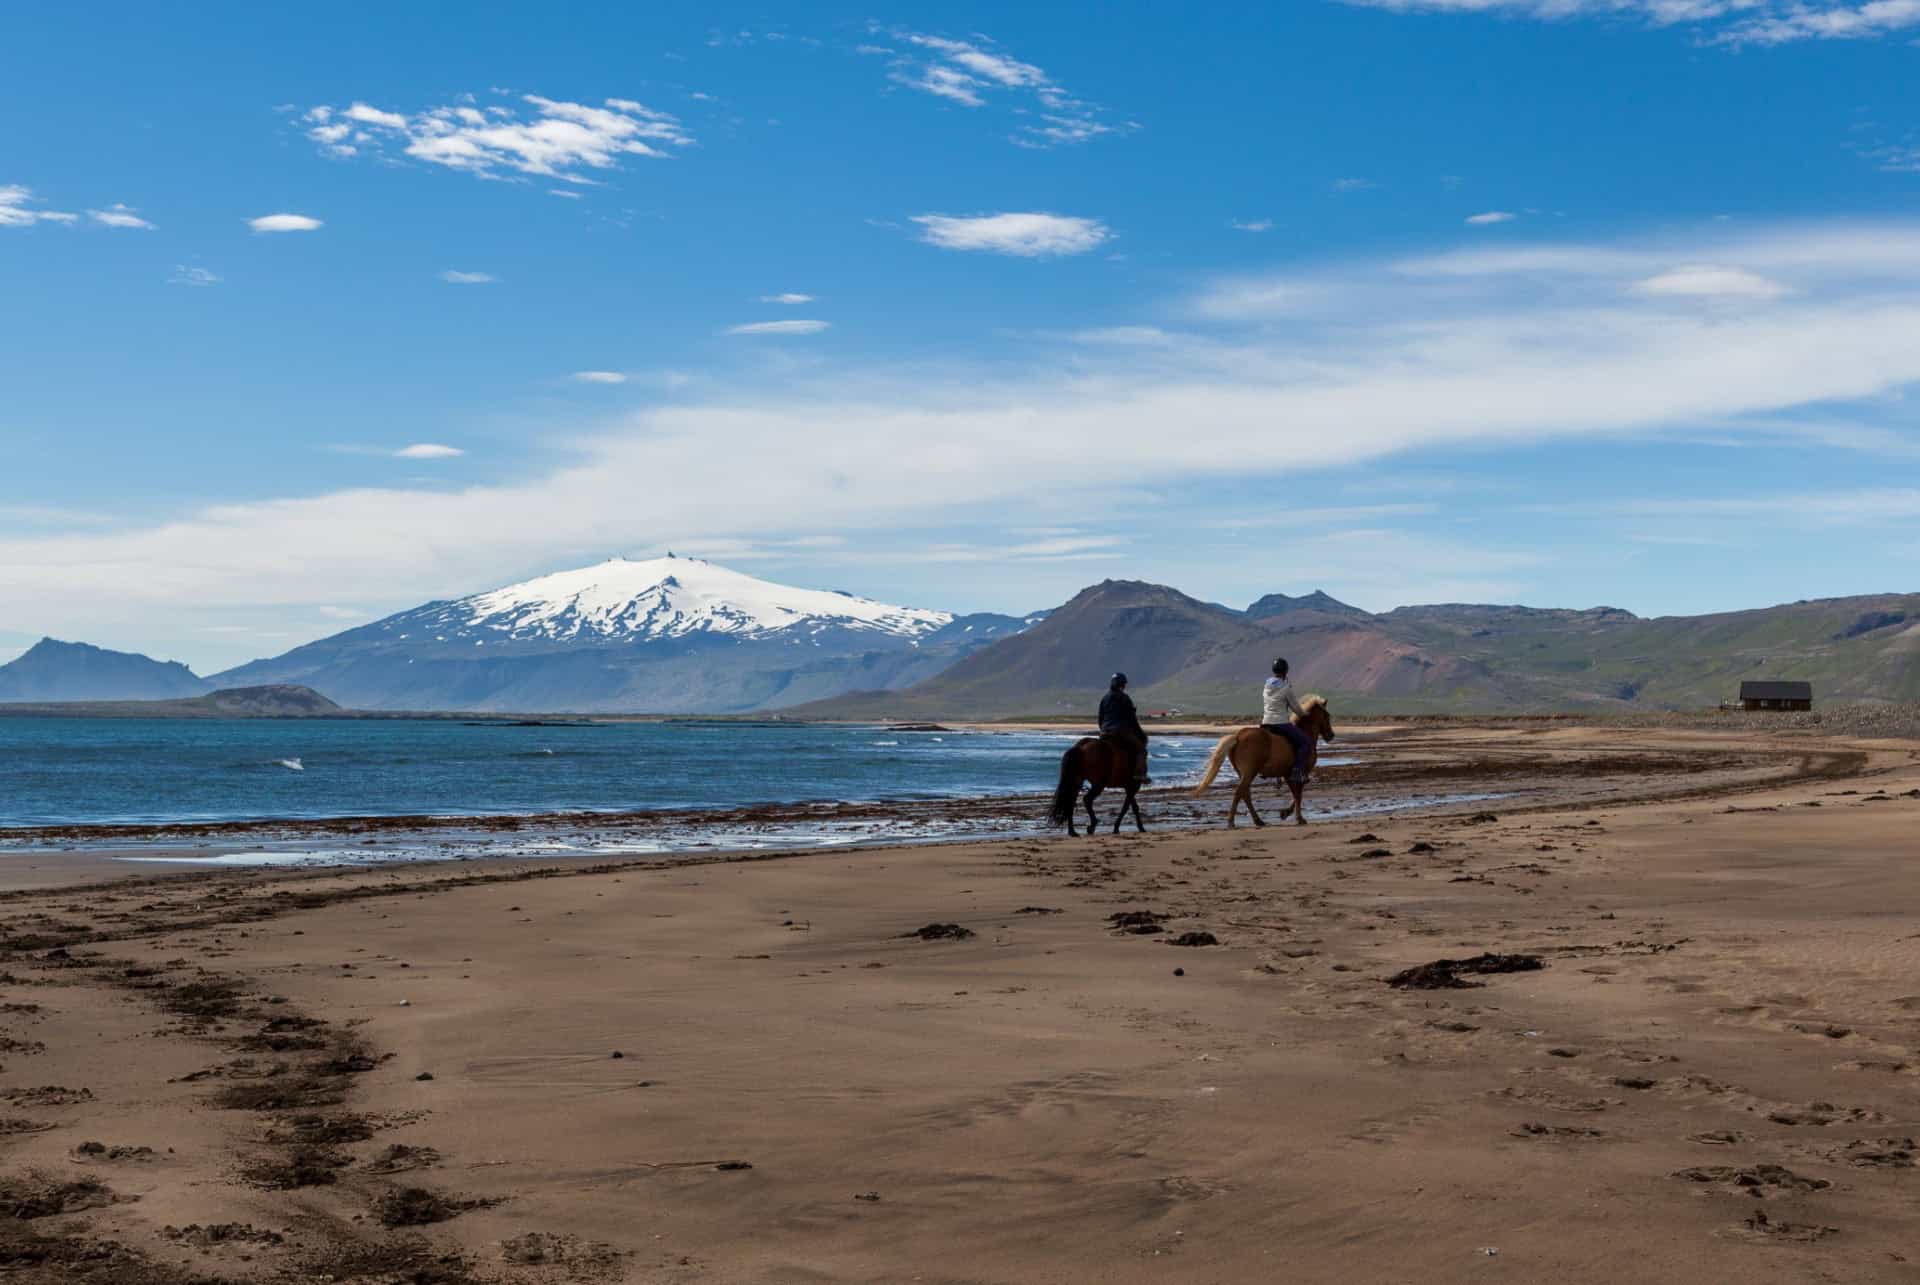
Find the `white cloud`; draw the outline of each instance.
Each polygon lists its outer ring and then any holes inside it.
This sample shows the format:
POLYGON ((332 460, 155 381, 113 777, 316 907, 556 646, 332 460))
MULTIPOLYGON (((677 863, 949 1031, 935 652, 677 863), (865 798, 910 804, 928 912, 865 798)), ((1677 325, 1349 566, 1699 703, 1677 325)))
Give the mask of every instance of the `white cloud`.
POLYGON ((759 296, 758 301, 762 303, 786 305, 800 305, 815 301, 815 296, 803 293, 788 292, 779 294, 759 296))
POLYGON ((394 452, 395 458, 410 460, 437 460, 458 457, 465 454, 464 449, 436 443, 417 443, 400 448, 394 452))
POLYGON ((626 98, 607 98, 600 107, 526 94, 481 108, 472 94, 452 105, 431 108, 409 115, 356 102, 345 109, 316 106, 298 118, 305 134, 325 152, 345 159, 369 150, 384 155, 399 155, 493 179, 511 172, 585 185, 590 171, 617 169, 628 156, 660 158, 695 141, 674 116, 626 98))
POLYGON ((195 287, 205 287, 215 285, 223 279, 205 268, 186 265, 176 265, 174 272, 168 279, 167 283, 195 287))
POLYGON ((1751 271, 1736 268, 1707 265, 1687 265, 1638 281, 1633 288, 1637 293, 1652 296, 1772 300, 1789 293, 1787 287, 1751 271))
MULTIPOLYGON (((396 130, 405 128, 407 122, 405 117, 397 113, 387 112, 356 101, 342 114, 348 119, 364 124, 374 125, 396 130)), ((479 112, 474 115, 479 118, 479 112)))
POLYGON ((127 229, 151 229, 155 226, 149 221, 141 217, 130 207, 122 203, 116 203, 104 210, 88 209, 87 214, 95 222, 109 227, 127 229))
MULTIPOLYGON (((1523 268, 1517 251, 1322 265, 1279 317, 1242 310, 1247 282, 1223 283, 1231 302, 1204 335, 1175 335, 1168 344, 1089 345, 1063 370, 1056 347, 1033 352, 1024 368, 816 368, 640 410, 571 445, 562 465, 499 483, 456 487, 401 485, 210 505, 140 527, 0 535, 0 617, 83 634, 167 611, 230 611, 362 601, 373 579, 395 606, 506 581, 599 550, 672 538, 689 544, 817 531, 924 531, 971 516, 1058 513, 1149 479, 1157 489, 1257 478, 1265 460, 1292 479, 1412 452, 1429 459, 1508 443, 1622 439, 1796 417, 1862 418, 1920 387, 1920 221, 1788 226, 1732 236, 1720 226, 1687 241, 1537 246, 1523 268), (1634 284, 1688 263, 1739 266, 1791 289, 1763 307, 1695 311, 1635 292, 1634 284), (633 478, 672 478, 635 508, 633 478), (738 505, 740 494, 779 494, 780 505, 738 505)), ((1372 573, 1378 598, 1485 597, 1524 563, 1527 550, 1476 560, 1423 536, 1348 532, 1288 548, 1341 583, 1372 573)), ((1791 511, 1812 523, 1864 512, 1892 524, 1920 514, 1920 492, 1898 486, 1820 503, 1802 498, 1791 511)))
POLYGON ((1346 193, 1363 191, 1372 189, 1376 184, 1371 180, 1361 177, 1344 177, 1334 181, 1331 186, 1335 192, 1346 193))
POLYGON ((1230 221, 1230 225, 1233 229, 1251 233, 1262 233, 1270 230, 1274 225, 1272 218, 1264 218, 1255 220, 1236 220, 1230 221))
POLYGON ((440 274, 441 279, 449 284, 470 285, 493 284, 498 278, 489 273, 464 271, 448 269, 440 274))
POLYGON ((794 319, 741 324, 729 327, 725 333, 736 335, 807 335, 820 333, 830 328, 830 323, 823 320, 805 319, 794 319))
POLYGON ((0 227, 15 226, 27 226, 37 222, 74 223, 78 217, 74 213, 30 208, 38 202, 29 188, 17 185, 0 185, 0 227))
POLYGON ((1469 216, 1463 221, 1468 225, 1477 226, 1501 224, 1513 221, 1517 216, 1511 212, 1503 211, 1488 211, 1469 216))
POLYGON ((1734 46, 1750 44, 1772 45, 1811 39, 1857 39, 1878 37, 1920 27, 1920 0, 1865 0, 1864 4, 1842 0, 1345 0, 1351 4, 1394 11, 1445 14, 1487 14, 1555 21, 1589 18, 1637 18, 1654 27, 1693 26, 1711 43, 1734 46))
POLYGON ((914 216, 911 221, 923 227, 922 239, 943 249, 985 251, 1024 257, 1047 257, 1086 253, 1110 239, 1111 231, 1098 219, 1033 212, 1010 212, 979 216, 961 217, 930 214, 914 216))
POLYGON ((1138 128, 1132 123, 1108 124, 1101 108, 1070 95, 1041 68, 995 49, 985 37, 963 40, 904 30, 892 33, 903 47, 889 49, 863 44, 855 52, 891 55, 888 77, 896 83, 971 108, 985 107, 993 95, 1003 95, 1020 105, 1013 109, 1019 118, 1009 140, 1022 147, 1041 148, 1086 142, 1099 136, 1138 128))
POLYGON ((323 226, 323 221, 309 216, 287 213, 278 213, 249 219, 250 228, 259 233, 278 233, 316 230, 323 226))
POLYGON ((572 378, 579 382, 609 385, 617 385, 627 382, 629 376, 620 372, 601 370, 581 370, 573 373, 572 378))
POLYGON ((552 196, 570 200, 578 200, 582 199, 582 194, 576 191, 557 189, 549 189, 548 194, 552 196))

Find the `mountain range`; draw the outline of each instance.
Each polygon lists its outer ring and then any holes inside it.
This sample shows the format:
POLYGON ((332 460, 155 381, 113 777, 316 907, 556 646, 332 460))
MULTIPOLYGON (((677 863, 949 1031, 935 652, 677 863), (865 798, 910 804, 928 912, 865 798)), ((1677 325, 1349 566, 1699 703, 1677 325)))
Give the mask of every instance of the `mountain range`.
POLYGON ((431 603, 214 676, 219 685, 303 684, 349 706, 371 709, 690 713, 746 713, 790 706, 860 690, 901 688, 921 681, 1032 621, 994 614, 965 615, 894 606, 840 592, 796 588, 765 581, 698 559, 669 556, 645 561, 614 559, 460 599, 431 603))
POLYGON ((1807 601, 1741 612, 1646 619, 1622 610, 1439 603, 1372 614, 1323 593, 1266 595, 1242 610, 1196 599, 1167 586, 1113 579, 1087 588, 1059 608, 1018 617, 893 606, 848 594, 778 585, 696 559, 670 557, 645 561, 610 560, 459 599, 429 603, 207 678, 139 656, 47 639, 0 670, 0 702, 180 699, 223 688, 300 684, 352 709, 532 712, 782 713, 837 718, 971 718, 1087 712, 1114 670, 1126 671, 1141 708, 1247 713, 1275 655, 1290 657, 1296 684, 1355 712, 1605 711, 1703 707, 1734 697, 1742 678, 1810 679, 1818 701, 1920 700, 1920 595, 1894 594, 1807 601))
POLYGON ((1712 706, 1736 696, 1743 678, 1811 679, 1818 701, 1920 700, 1920 595, 1883 595, 1808 601, 1750 611, 1645 619, 1615 608, 1572 610, 1464 604, 1405 607, 1374 615, 1319 593, 1296 598, 1270 594, 1243 612, 1197 600, 1163 585, 1111 580, 1083 591, 1040 623, 903 692, 858 694, 794 711, 798 714, 858 718, 987 718, 1022 714, 1087 713, 1112 669, 1126 672, 1140 708, 1257 714, 1260 687, 1275 657, 1288 657, 1297 689, 1329 695, 1336 708, 1357 712, 1608 712, 1712 706))
POLYGON ((87 644, 45 638, 0 669, 0 703, 144 699, 162 700, 199 696, 213 690, 213 685, 178 662, 159 662, 142 655, 107 650, 87 644))

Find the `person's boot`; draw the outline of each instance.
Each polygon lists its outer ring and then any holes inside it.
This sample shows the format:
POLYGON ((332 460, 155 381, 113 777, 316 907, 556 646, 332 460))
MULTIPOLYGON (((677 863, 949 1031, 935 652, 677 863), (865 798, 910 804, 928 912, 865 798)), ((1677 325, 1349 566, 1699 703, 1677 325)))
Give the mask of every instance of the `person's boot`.
POLYGON ((1135 780, 1136 785, 1143 785, 1152 783, 1148 770, 1148 766, 1144 755, 1136 761, 1135 780))

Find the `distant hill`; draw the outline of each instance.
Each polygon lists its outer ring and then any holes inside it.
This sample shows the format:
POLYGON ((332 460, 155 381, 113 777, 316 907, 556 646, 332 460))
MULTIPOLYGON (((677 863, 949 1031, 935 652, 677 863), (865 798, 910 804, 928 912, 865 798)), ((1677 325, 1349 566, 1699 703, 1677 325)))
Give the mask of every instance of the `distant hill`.
POLYGON ((1806 679, 1820 702, 1920 700, 1920 595, 1883 595, 1805 602, 1708 616, 1644 619, 1616 608, 1569 610, 1470 604, 1417 605, 1373 616, 1322 594, 1264 597, 1244 614, 1200 602, 1165 586, 1112 580, 1087 589, 1034 628, 983 649, 945 672, 902 691, 863 693, 794 710, 804 716, 856 718, 983 718, 1068 713, 1090 716, 1112 670, 1128 672, 1135 701, 1144 710, 1257 713, 1259 687, 1276 655, 1289 658, 1298 688, 1329 695, 1338 711, 1525 712, 1699 708, 1732 698, 1743 678, 1806 679))
POLYGON ((1344 613, 1327 612, 1320 603, 1264 620, 1189 597, 1169 587, 1134 581, 1107 581, 1082 591, 1032 629, 983 649, 932 679, 900 692, 868 693, 798 709, 795 714, 858 718, 997 717, 1021 714, 1090 713, 1113 671, 1127 672, 1135 701, 1143 710, 1236 711, 1257 703, 1258 687, 1278 655, 1292 654, 1305 690, 1362 691, 1393 701, 1438 699, 1441 691, 1467 693, 1491 705, 1504 704, 1505 696, 1483 673, 1455 658, 1428 653, 1373 626, 1375 618, 1348 607, 1344 613))
POLYGON ((0 717, 259 718, 323 717, 352 713, 311 688, 297 685, 273 685, 220 689, 200 696, 167 700, 0 703, 0 717))
POLYGON ((962 616, 935 610, 894 606, 840 592, 792 587, 760 580, 699 559, 668 557, 644 561, 614 559, 453 601, 435 602, 216 675, 222 684, 304 683, 362 710, 737 713, 774 710, 855 690, 904 687, 936 675, 957 660, 1027 626, 1025 619, 986 613, 962 616))
POLYGON ((154 700, 201 695, 213 686, 178 662, 160 662, 138 654, 106 650, 89 644, 44 638, 26 652, 0 668, 0 702, 131 700, 154 700))
POLYGON ((1330 619, 1348 619, 1367 618, 1370 613, 1340 601, 1321 591, 1317 590, 1309 594, 1295 597, 1280 593, 1268 594, 1249 605, 1244 614, 1250 618, 1260 620, 1311 613, 1330 619))

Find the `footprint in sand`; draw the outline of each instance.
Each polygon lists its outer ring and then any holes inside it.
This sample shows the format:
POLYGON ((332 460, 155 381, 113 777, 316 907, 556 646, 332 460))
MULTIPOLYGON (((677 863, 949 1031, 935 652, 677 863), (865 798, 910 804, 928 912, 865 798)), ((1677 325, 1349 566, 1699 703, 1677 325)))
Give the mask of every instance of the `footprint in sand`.
POLYGON ((1826 1239, 1839 1233, 1839 1229, 1828 1225, 1796 1223, 1771 1219, 1763 1210, 1755 1210, 1735 1232, 1749 1237, 1777 1241, 1812 1243, 1826 1239))
POLYGON ((1676 1171, 1672 1177, 1694 1183, 1729 1188, 1755 1198, 1791 1193, 1802 1193, 1823 1190, 1832 1186, 1830 1181, 1797 1174, 1783 1166, 1765 1162, 1747 1166, 1695 1166, 1676 1171))
POLYGON ((1561 1126, 1535 1122, 1525 1122, 1510 1131, 1512 1136, 1531 1139, 1580 1140, 1599 1140, 1608 1136, 1600 1130, 1575 1126, 1561 1126))

